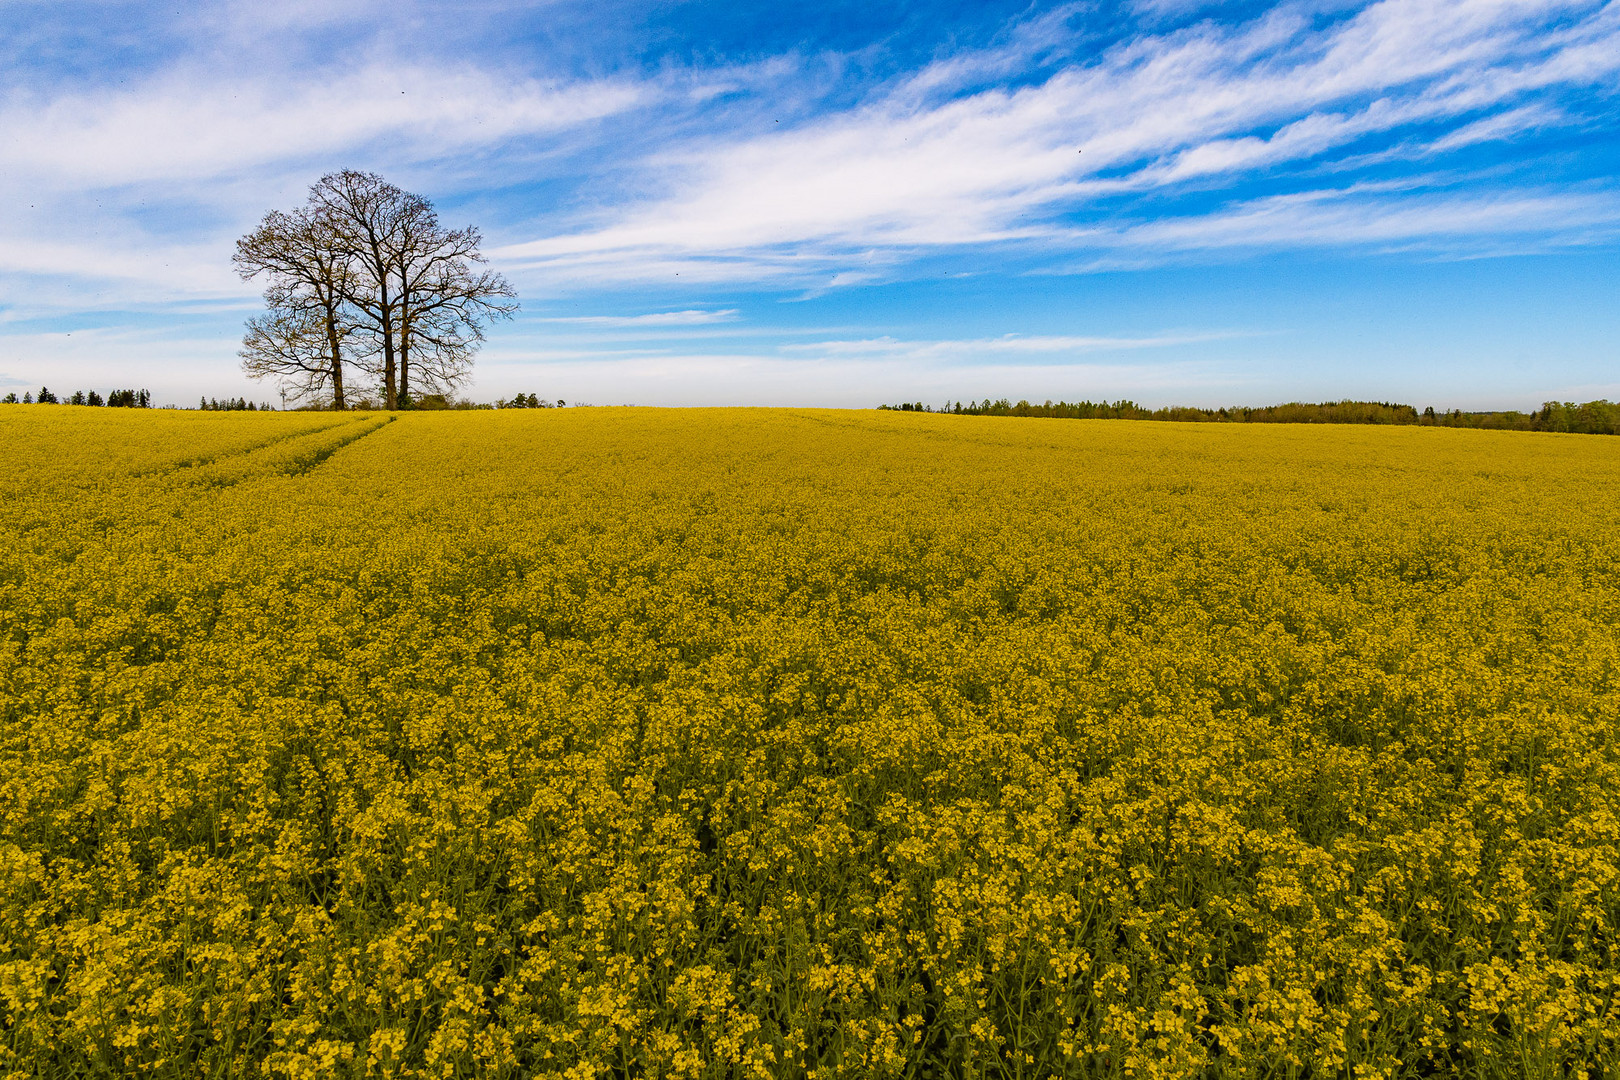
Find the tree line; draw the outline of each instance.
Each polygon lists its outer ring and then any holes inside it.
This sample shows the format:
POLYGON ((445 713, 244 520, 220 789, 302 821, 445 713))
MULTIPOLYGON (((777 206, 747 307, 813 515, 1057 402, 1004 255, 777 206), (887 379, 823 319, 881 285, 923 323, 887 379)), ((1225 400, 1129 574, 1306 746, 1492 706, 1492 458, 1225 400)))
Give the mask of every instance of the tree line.
MULTIPOLYGON (((43 386, 37 396, 30 390, 19 399, 15 392, 6 394, 0 404, 64 404, 68 405, 153 408, 149 390, 113 390, 104 397, 94 389, 60 396, 43 386)), ((424 394, 413 397, 411 408, 429 410, 549 409, 567 407, 563 399, 543 399, 532 393, 519 393, 508 399, 500 399, 492 403, 447 397, 442 394, 424 394)), ((254 402, 240 396, 224 399, 201 397, 194 409, 202 411, 276 411, 276 406, 266 402, 254 402)), ((331 402, 324 400, 302 404, 299 408, 320 410, 332 408, 331 402)), ((376 403, 366 398, 350 402, 350 408, 375 409, 376 403)))
POLYGON ((388 410, 411 406, 416 396, 447 394, 466 379, 489 322, 516 313, 516 294, 502 275, 482 268, 481 237, 476 227, 446 228, 428 200, 399 188, 373 173, 346 170, 324 176, 311 188, 306 204, 289 212, 273 211, 237 243, 233 262, 244 280, 264 279, 266 312, 248 320, 240 355, 245 373, 256 379, 275 379, 288 398, 345 410, 357 373, 388 410))
POLYGON ((66 404, 105 407, 151 408, 151 398, 150 391, 129 389, 109 391, 105 398, 95 390, 76 391, 63 400, 46 387, 42 387, 37 396, 30 391, 25 393, 20 400, 13 391, 0 400, 0 404, 66 404))
POLYGON ((496 408, 506 409, 515 408, 561 408, 566 406, 566 402, 562 399, 557 399, 554 403, 549 400, 539 398, 533 393, 526 394, 519 393, 510 399, 502 399, 495 404, 496 408))
MULTIPOLYGON (((409 407, 414 410, 431 411, 451 411, 517 409, 540 409, 563 408, 568 405, 564 399, 543 399, 532 393, 519 393, 508 399, 504 398, 491 402, 483 402, 437 393, 413 395, 409 407)), ((373 410, 380 406, 368 397, 350 401, 349 408, 363 410, 373 410)), ((330 402, 311 402, 297 406, 301 410, 323 410, 332 408, 330 402)))
POLYGON ((1407 404, 1345 400, 1336 402, 1310 403, 1294 402, 1270 406, 1209 409, 1187 406, 1145 408, 1127 400, 1029 403, 1005 399, 946 403, 937 408, 920 402, 879 405, 880 410, 976 415, 1084 419, 1121 419, 1188 422, 1386 424, 1603 434, 1620 434, 1620 405, 1603 399, 1579 404, 1571 402, 1546 402, 1537 412, 1436 410, 1431 406, 1421 411, 1407 404))

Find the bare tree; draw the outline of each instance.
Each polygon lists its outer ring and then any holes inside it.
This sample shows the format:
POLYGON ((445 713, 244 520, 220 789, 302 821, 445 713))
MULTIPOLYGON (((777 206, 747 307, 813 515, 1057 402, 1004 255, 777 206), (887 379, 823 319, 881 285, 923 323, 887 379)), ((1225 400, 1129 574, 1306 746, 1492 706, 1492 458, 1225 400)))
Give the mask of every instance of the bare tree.
POLYGON ((323 177, 311 190, 311 204, 331 225, 357 271, 350 280, 345 298, 374 342, 386 407, 392 409, 409 402, 413 371, 427 390, 448 391, 466 377, 473 354, 483 340, 483 326, 493 319, 508 317, 516 311, 515 293, 500 274, 472 269, 485 260, 478 251, 481 238, 476 228, 446 230, 428 200, 402 190, 373 173, 346 170, 323 177))
POLYGON ((254 231, 239 240, 233 260, 244 281, 265 275, 269 280, 265 297, 270 312, 249 321, 241 352, 245 372, 255 378, 277 377, 300 398, 319 397, 330 391, 333 408, 346 408, 344 380, 344 342, 352 332, 352 319, 347 310, 347 297, 352 288, 353 261, 331 224, 319 211, 308 207, 289 213, 271 211, 254 231))
POLYGON ((515 292, 500 274, 477 267, 485 261, 478 249, 482 238, 476 228, 444 231, 435 226, 412 237, 414 243, 399 265, 401 313, 400 393, 408 398, 413 365, 426 391, 443 393, 454 389, 469 373, 471 358, 484 339, 483 326, 495 319, 511 317, 517 309, 515 292))
POLYGON ((334 240, 358 271, 345 292, 345 299, 356 313, 360 324, 375 338, 381 359, 385 408, 392 410, 398 407, 398 336, 400 320, 399 302, 393 280, 393 271, 408 232, 405 220, 431 214, 431 207, 419 197, 412 196, 372 173, 345 170, 325 176, 311 188, 310 205, 334 228, 334 240))
POLYGON ((466 378, 489 321, 509 317, 518 309, 514 291, 501 275, 483 268, 478 229, 445 229, 428 200, 400 189, 373 173, 346 170, 326 175, 311 188, 307 206, 291 213, 271 212, 258 228, 238 242, 235 262, 244 279, 268 275, 267 313, 250 321, 242 352, 245 370, 257 377, 277 376, 303 397, 332 391, 334 406, 344 408, 344 363, 357 363, 379 377, 386 409, 409 404, 413 378, 424 390, 446 392, 466 378))
POLYGON ((284 398, 313 401, 330 398, 334 408, 345 409, 341 358, 336 362, 332 359, 329 323, 319 311, 306 304, 279 303, 272 297, 269 310, 248 320, 240 354, 244 372, 254 379, 276 378, 284 398))

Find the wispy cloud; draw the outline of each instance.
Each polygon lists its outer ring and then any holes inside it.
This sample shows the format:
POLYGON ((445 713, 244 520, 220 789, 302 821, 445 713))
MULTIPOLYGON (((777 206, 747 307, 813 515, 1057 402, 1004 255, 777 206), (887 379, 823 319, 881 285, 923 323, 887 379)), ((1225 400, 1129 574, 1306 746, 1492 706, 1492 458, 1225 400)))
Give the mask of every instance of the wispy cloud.
MULTIPOLYGON (((593 279, 659 277, 683 259, 707 279, 761 274, 798 279, 846 273, 848 261, 885 251, 900 261, 919 250, 980 245, 1065 246, 1081 221, 1118 218, 1121 197, 1161 199, 1186 191, 1244 184, 1380 138, 1406 139, 1411 160, 1561 122, 1558 108, 1530 97, 1551 87, 1609 79, 1620 71, 1620 25, 1615 6, 1583 2, 1453 4, 1419 0, 1387 0, 1320 28, 1305 9, 1285 6, 1240 27, 1209 24, 1126 40, 1093 62, 1063 67, 1036 85, 937 98, 966 60, 941 61, 863 106, 785 131, 666 153, 650 163, 670 195, 616 206, 598 228, 506 246, 499 255, 515 265, 588 273, 593 279), (1436 138, 1409 138, 1438 125, 1452 130, 1436 138)), ((1384 216, 1385 226, 1426 220, 1417 214, 1384 216)))
POLYGON ((203 245, 180 243, 152 243, 148 236, 103 237, 99 243, 91 239, 36 237, 0 234, 0 271, 61 278, 110 280, 121 284, 120 295, 126 299, 170 300, 185 296, 241 292, 227 263, 215 251, 203 245))
POLYGON ((1569 120, 1562 111, 1546 103, 1538 103, 1489 115, 1460 127, 1433 141, 1427 148, 1430 153, 1438 154, 1488 141, 1509 140, 1531 131, 1556 126, 1569 120))
POLYGON ((0 140, 8 144, 9 173, 81 188, 161 182, 188 185, 240 176, 265 167, 286 168, 386 144, 391 153, 417 159, 442 156, 465 148, 491 145, 519 136, 553 133, 646 103, 647 87, 626 81, 598 81, 556 87, 529 80, 514 81, 476 68, 437 68, 424 65, 374 62, 358 70, 289 81, 273 73, 233 74, 227 80, 217 71, 175 71, 138 86, 46 98, 38 93, 15 96, 0 112, 0 140))
POLYGON ((1377 184, 1334 190, 1316 190, 1239 202, 1210 214, 1167 217, 1113 231, 1087 234, 1094 247, 1168 252, 1257 247, 1365 245, 1376 248, 1415 246, 1466 254, 1477 244, 1495 245, 1505 237, 1530 235, 1543 245, 1591 245, 1611 241, 1620 229, 1620 192, 1556 193, 1531 189, 1480 193, 1380 190, 1377 184))
MULTIPOLYGON (((0 141, 9 147, 0 194, 49 206, 55 232, 21 214, 0 223, 11 271, 121 278, 157 243, 152 207, 199 203, 214 246, 273 194, 284 199, 337 161, 443 162, 505 150, 504 184, 520 161, 555 188, 543 148, 616 119, 638 118, 622 152, 605 143, 577 161, 568 211, 522 215, 495 232, 499 262, 545 290, 630 282, 774 282, 784 288, 843 288, 888 279, 923 252, 953 249, 1048 251, 1072 262, 1077 240, 1118 233, 1145 212, 1187 214, 1166 201, 1200 195, 1206 229, 1173 223, 1157 232, 1156 244, 1231 228, 1235 215, 1258 221, 1251 205, 1211 205, 1210 195, 1264 181, 1278 186, 1325 156, 1377 150, 1384 169, 1585 120, 1553 100, 1559 87, 1601 84, 1620 76, 1620 6, 1588 0, 1385 0, 1338 17, 1289 3, 1242 24, 1207 22, 1128 35, 1097 56, 1075 60, 1069 7, 1014 25, 993 48, 950 53, 832 109, 795 104, 783 125, 735 103, 807 72, 804 58, 577 78, 543 78, 468 62, 406 61, 376 40, 353 48, 360 62, 313 68, 283 56, 246 73, 185 59, 124 84, 55 91, 43 85, 14 87, 0 107, 0 141), (110 213, 122 226, 84 238, 72 222, 110 213), (86 243, 109 249, 102 260, 81 257, 86 243), (672 136, 648 138, 662 123, 672 136)), ((294 25, 320 25, 332 15, 300 8, 283 14, 294 25)), ((1404 221, 1421 228, 1425 214, 1382 214, 1386 230, 1404 221)), ((195 273, 166 278, 179 294, 196 291, 195 273)), ((1314 243, 1313 234, 1277 232, 1274 243, 1314 243)), ((221 33, 241 20, 240 9, 227 10, 221 33)))
POLYGON ((648 328, 653 327, 670 328, 704 326, 738 321, 738 309, 711 310, 689 309, 687 310, 651 313, 629 316, 592 316, 548 317, 537 319, 538 322, 608 328, 648 328))
POLYGON ((886 362, 901 360, 932 365, 986 362, 1063 363, 1080 355, 1158 349, 1254 336, 1250 331, 1208 331, 1132 337, 1009 334, 993 337, 964 339, 908 340, 887 336, 860 340, 834 340, 783 345, 778 350, 784 354, 805 357, 882 360, 886 362))
POLYGON ((53 94, 38 86, 12 90, 0 105, 0 145, 7 147, 0 178, 0 285, 0 302, 24 295, 47 307, 57 279, 92 282, 117 305, 252 295, 229 271, 230 244, 263 211, 300 200, 306 186, 329 169, 388 160, 410 164, 473 154, 519 139, 556 138, 614 114, 645 106, 658 87, 626 78, 544 83, 464 66, 373 61, 353 71, 219 70, 192 66, 162 71, 134 83, 53 94))

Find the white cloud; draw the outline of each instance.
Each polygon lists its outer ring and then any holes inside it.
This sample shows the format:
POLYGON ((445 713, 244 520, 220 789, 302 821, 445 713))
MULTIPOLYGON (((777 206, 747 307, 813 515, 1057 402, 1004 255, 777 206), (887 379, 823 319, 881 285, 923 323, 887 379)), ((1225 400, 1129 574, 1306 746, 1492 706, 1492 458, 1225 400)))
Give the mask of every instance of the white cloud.
POLYGON ((12 234, 0 242, 0 273, 116 281, 123 285, 125 298, 168 299, 190 295, 216 296, 244 294, 244 288, 232 272, 227 257, 210 247, 194 244, 153 244, 145 238, 126 236, 110 242, 68 239, 44 239, 12 234))
POLYGON ((690 309, 686 310, 652 313, 630 316, 582 316, 541 318, 534 321, 547 323, 570 324, 588 327, 618 328, 661 327, 680 327, 701 326, 738 321, 738 309, 710 310, 690 309))
POLYGON ((266 67, 245 73, 195 67, 173 70, 130 85, 51 94, 40 88, 12 92, 0 106, 0 276, 0 300, 45 310, 75 303, 59 281, 92 283, 77 290, 78 306, 139 305, 197 298, 245 298, 258 291, 237 281, 229 262, 232 241, 270 206, 296 201, 310 182, 329 169, 368 162, 379 152, 405 163, 474 154, 516 138, 552 138, 646 103, 659 92, 652 84, 612 79, 552 84, 488 71, 377 59, 347 73, 266 67))
POLYGON ((892 361, 901 360, 938 366, 988 361, 996 364, 998 369, 1019 364, 1017 357, 1047 356, 1041 367, 1063 362, 1065 358, 1094 353, 1166 348, 1224 340, 1254 335, 1232 330, 1131 337, 1008 334, 996 337, 964 339, 904 340, 887 336, 861 340, 835 340, 782 345, 779 352, 806 357, 892 361))
POLYGON ((377 61, 349 74, 175 72, 128 90, 83 92, 45 99, 40 94, 15 95, 0 111, 0 140, 9 145, 7 171, 13 179, 81 189, 158 182, 212 182, 267 166, 285 166, 385 143, 398 153, 422 159, 525 135, 556 132, 644 103, 645 88, 628 82, 600 81, 551 88, 531 80, 509 80, 490 72, 377 61))
POLYGON ((1534 129, 1555 125, 1564 119, 1562 113, 1546 105, 1535 104, 1491 115, 1461 127, 1429 144, 1428 149, 1430 153, 1441 153, 1482 142, 1508 140, 1534 129))
MULTIPOLYGON (((1554 121, 1556 111, 1522 96, 1552 85, 1606 79, 1620 72, 1620 27, 1614 7, 1585 2, 1387 0, 1321 29, 1291 6, 1235 29, 1209 23, 1127 42, 1092 63, 1064 68, 1036 86, 992 89, 928 104, 934 85, 954 80, 931 67, 878 101, 798 128, 667 153, 651 164, 668 196, 616 206, 595 229, 502 247, 498 255, 511 264, 557 275, 581 269, 592 279, 660 279, 681 266, 708 281, 768 276, 799 281, 845 272, 852 260, 900 260, 921 249, 1026 242, 1047 247, 1081 235, 1058 219, 1097 212, 1098 201, 1125 193, 1172 192, 1188 182, 1235 182, 1263 169, 1302 164, 1372 136, 1398 137, 1408 128, 1465 121, 1454 143, 1554 121)), ((1436 150, 1417 139, 1408 151, 1414 160, 1436 150)), ((1385 216, 1386 225, 1426 218, 1385 216)))
POLYGON ((1513 234, 1556 234, 1561 244, 1592 244, 1612 237, 1620 226, 1620 193, 1571 193, 1515 192, 1468 194, 1419 192, 1394 194, 1369 186, 1267 197, 1245 202, 1212 214, 1166 218, 1090 237, 1097 247, 1144 248, 1177 251, 1201 251, 1219 248, 1362 244, 1382 246, 1462 239, 1488 243, 1513 234))
MULTIPOLYGON (((629 282, 692 286, 712 283, 821 291, 890 280, 920 255, 946 250, 1022 253, 1073 264, 1210 248, 1542 234, 1553 239, 1607 220, 1603 194, 1505 190, 1502 180, 1459 193, 1455 176, 1438 188, 1378 197, 1363 187, 1224 203, 1219 193, 1352 157, 1385 168, 1426 161, 1468 145, 1585 120, 1553 100, 1561 88, 1611 84, 1620 74, 1620 4, 1583 0, 1383 0, 1352 13, 1288 3, 1242 25, 1207 21, 1132 37, 1096 56, 1073 60, 1067 8, 1015 25, 993 49, 955 53, 807 122, 835 61, 772 56, 748 65, 551 81, 469 63, 405 62, 359 30, 373 20, 300 1, 277 9, 289 27, 342 23, 355 27, 352 67, 309 68, 281 53, 246 71, 197 57, 128 86, 14 91, 0 105, 0 270, 36 297, 40 276, 102 282, 124 299, 247 296, 227 271, 229 242, 261 211, 294 199, 324 169, 354 163, 406 169, 427 163, 465 187, 512 183, 519 168, 552 187, 525 213, 518 195, 492 195, 507 213, 491 254, 529 297, 629 282), (547 156, 570 138, 589 142, 611 118, 634 118, 624 145, 596 144, 564 165, 547 156), (758 107, 781 91, 784 123, 753 124, 758 107), (1206 192, 1195 214, 1165 201, 1206 192), (1580 213, 1560 219, 1567 198, 1580 213)), ((215 13, 243 57, 247 4, 215 13)), ((1191 10, 1203 4, 1163 0, 1155 8, 1191 10)))

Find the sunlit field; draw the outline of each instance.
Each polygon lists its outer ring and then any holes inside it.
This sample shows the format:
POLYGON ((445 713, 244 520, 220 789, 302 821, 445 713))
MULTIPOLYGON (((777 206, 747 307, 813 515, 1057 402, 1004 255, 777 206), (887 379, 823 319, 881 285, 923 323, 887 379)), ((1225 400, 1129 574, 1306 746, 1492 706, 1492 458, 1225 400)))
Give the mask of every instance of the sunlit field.
POLYGON ((387 415, 208 413, 0 405, 0 1075, 31 1076, 1599 1077, 1620 1070, 1620 439, 1417 428, 1206 425, 815 411, 569 409, 387 415))

